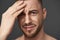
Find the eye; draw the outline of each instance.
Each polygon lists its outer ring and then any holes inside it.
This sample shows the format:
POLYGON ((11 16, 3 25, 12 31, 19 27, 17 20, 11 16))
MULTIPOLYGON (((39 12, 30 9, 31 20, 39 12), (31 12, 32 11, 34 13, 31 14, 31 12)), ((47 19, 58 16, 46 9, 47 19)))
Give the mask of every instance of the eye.
POLYGON ((36 15, 38 13, 34 12, 31 12, 31 15, 36 15))
POLYGON ((30 15, 34 15, 33 16, 38 14, 38 12, 36 11, 30 11, 30 15))
POLYGON ((25 16, 24 12, 23 12, 18 16, 22 17, 25 16))
POLYGON ((21 12, 20 16, 24 16, 26 14, 22 13, 21 12))

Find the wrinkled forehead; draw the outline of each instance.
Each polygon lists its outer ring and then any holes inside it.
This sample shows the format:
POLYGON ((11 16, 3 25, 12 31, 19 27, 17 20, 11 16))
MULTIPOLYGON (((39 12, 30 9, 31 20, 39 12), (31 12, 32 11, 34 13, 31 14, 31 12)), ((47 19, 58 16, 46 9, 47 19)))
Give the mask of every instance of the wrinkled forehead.
POLYGON ((41 6, 37 0, 25 0, 24 2, 26 5, 26 9, 40 9, 41 7, 41 6))
POLYGON ((40 4, 38 1, 39 0, 21 0, 19 1, 24 1, 24 2, 26 5, 26 7, 31 9, 32 8, 38 8, 39 9, 41 5, 40 4))
POLYGON ((29 0, 19 0, 22 1, 31 1, 29 0))

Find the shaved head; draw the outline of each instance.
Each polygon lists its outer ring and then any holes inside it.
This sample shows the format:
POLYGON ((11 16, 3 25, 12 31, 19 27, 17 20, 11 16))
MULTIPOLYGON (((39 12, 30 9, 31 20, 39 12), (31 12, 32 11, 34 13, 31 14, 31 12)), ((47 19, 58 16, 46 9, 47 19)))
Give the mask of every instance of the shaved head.
MULTIPOLYGON (((42 0, 38 0, 38 2, 42 5, 43 5, 42 0)), ((19 0, 22 1, 29 1, 27 0, 19 0)))

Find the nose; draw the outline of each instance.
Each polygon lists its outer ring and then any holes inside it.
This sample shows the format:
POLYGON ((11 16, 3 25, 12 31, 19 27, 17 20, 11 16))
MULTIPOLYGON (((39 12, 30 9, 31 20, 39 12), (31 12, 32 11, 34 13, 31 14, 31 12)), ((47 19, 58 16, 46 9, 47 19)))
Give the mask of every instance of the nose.
POLYGON ((31 19, 28 14, 27 16, 26 14, 25 19, 25 24, 29 24, 31 21, 31 19))

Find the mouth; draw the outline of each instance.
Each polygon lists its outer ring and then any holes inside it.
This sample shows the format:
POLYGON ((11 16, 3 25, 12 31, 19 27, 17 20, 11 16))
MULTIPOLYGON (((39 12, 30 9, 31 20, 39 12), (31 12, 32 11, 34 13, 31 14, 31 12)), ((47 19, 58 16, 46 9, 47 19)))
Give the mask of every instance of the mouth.
POLYGON ((34 29, 35 27, 35 25, 31 25, 27 26, 23 26, 23 27, 26 31, 30 31, 34 29))

